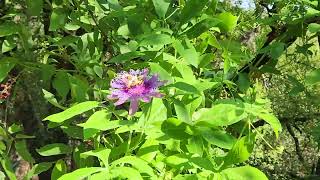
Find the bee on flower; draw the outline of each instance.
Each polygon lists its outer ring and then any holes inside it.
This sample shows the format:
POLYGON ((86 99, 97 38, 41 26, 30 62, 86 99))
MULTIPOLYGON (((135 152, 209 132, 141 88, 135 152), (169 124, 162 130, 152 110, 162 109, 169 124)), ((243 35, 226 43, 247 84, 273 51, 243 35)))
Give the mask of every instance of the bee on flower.
POLYGON ((118 100, 113 104, 117 106, 126 102, 130 102, 129 115, 133 115, 138 111, 139 101, 150 102, 153 97, 161 98, 163 95, 157 90, 160 86, 164 85, 165 81, 160 81, 158 75, 149 75, 149 69, 144 69, 142 70, 137 70, 123 71, 117 74, 115 78, 110 83, 111 88, 110 89, 111 93, 107 99, 118 100))

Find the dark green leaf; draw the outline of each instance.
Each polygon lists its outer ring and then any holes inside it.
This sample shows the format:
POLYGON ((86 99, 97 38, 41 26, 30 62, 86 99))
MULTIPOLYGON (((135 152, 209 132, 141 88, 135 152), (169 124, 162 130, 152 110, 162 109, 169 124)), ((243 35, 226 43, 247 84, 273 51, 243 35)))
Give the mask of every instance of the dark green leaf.
POLYGON ((27 13, 32 16, 39 16, 42 10, 43 6, 43 0, 26 0, 27 8, 27 13))
POLYGON ((200 95, 200 93, 197 88, 192 85, 188 84, 184 82, 176 82, 176 83, 168 85, 167 87, 173 87, 178 89, 179 90, 192 94, 196 94, 200 95))
POLYGON ((123 54, 121 54, 115 57, 111 58, 108 62, 109 63, 126 63, 124 62, 129 61, 136 58, 140 57, 144 55, 144 53, 140 52, 133 51, 135 52, 130 52, 123 54))
POLYGON ((50 169, 53 163, 51 162, 43 162, 38 164, 37 164, 32 167, 32 168, 28 173, 26 177, 26 179, 30 179, 34 176, 46 171, 50 169))
POLYGON ((210 0, 190 0, 186 2, 186 4, 182 10, 181 13, 180 18, 181 16, 180 21, 181 25, 185 24, 187 22, 192 18, 199 15, 202 11, 208 2, 210 0))
MULTIPOLYGON (((15 65, 17 60, 18 59, 7 57, 0 59, 0 82, 1 82, 6 78, 8 74, 15 65)), ((1 29, 0 31, 1 33, 1 29)))
POLYGON ((31 162, 29 163, 34 163, 35 161, 28 150, 28 148, 25 140, 20 140, 15 142, 15 146, 16 150, 21 157, 26 161, 31 162))
POLYGON ((0 37, 8 36, 14 34, 16 34, 18 32, 19 28, 19 26, 11 21, 7 22, 6 22, 2 24, 0 24, 0 37))
POLYGON ((39 148, 41 149, 37 149, 37 151, 40 155, 45 156, 49 156, 63 154, 68 154, 72 152, 72 151, 71 147, 65 144, 59 143, 53 143, 55 144, 51 144, 45 145, 46 146, 39 148))
POLYGON ((203 20, 199 22, 192 27, 188 30, 185 32, 188 37, 189 38, 191 39, 196 38, 202 34, 202 33, 207 32, 211 28, 217 26, 221 21, 219 19, 213 18, 210 18, 203 20))
POLYGON ((169 35, 163 34, 152 34, 144 36, 142 41, 140 42, 140 46, 153 45, 161 45, 161 46, 172 43, 173 41, 169 35))
POLYGON ((50 20, 50 24, 49 29, 51 31, 55 31, 60 28, 64 27, 65 23, 65 22, 67 15, 65 11, 65 9, 61 8, 56 8, 54 9, 53 9, 50 20))

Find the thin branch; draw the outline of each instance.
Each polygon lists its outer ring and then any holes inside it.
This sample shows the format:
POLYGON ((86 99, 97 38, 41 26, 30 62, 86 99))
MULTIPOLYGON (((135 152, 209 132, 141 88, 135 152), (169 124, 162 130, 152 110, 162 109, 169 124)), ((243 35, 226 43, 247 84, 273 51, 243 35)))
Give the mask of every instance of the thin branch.
POLYGON ((302 162, 304 162, 304 160, 303 156, 301 152, 299 141, 297 137, 296 137, 294 132, 292 128, 289 124, 290 123, 285 123, 285 124, 290 135, 293 139, 294 140, 296 152, 298 156, 298 159, 302 162))

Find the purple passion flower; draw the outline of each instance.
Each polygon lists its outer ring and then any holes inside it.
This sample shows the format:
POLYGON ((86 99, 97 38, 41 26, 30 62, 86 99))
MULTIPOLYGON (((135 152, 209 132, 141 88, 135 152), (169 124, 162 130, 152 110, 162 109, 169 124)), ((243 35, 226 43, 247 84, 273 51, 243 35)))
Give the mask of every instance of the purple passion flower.
POLYGON ((158 88, 164 84, 164 81, 160 81, 158 75, 149 76, 149 69, 144 69, 142 70, 131 70, 128 72, 125 71, 118 73, 116 77, 112 80, 110 84, 111 88, 110 89, 111 93, 107 99, 118 100, 113 104, 117 106, 129 101, 130 102, 129 115, 133 115, 138 109, 139 100, 146 102, 150 102, 153 96, 159 98, 163 96, 162 94, 158 92, 158 88))

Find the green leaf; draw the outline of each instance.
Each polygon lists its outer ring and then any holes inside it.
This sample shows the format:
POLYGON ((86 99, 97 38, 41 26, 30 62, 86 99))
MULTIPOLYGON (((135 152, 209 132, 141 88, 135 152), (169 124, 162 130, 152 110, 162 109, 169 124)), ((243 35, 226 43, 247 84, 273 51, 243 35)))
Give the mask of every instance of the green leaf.
POLYGON ((78 102, 82 102, 87 100, 87 92, 89 88, 89 85, 86 79, 81 77, 82 76, 73 76, 69 75, 69 77, 68 77, 70 85, 72 98, 76 100, 78 102))
POLYGON ((1 163, 2 167, 4 170, 7 176, 10 180, 16 180, 15 172, 14 172, 12 168, 12 164, 9 158, 5 156, 4 155, 1 159, 1 163))
POLYGON ((238 79, 237 83, 239 88, 241 92, 245 93, 250 87, 251 83, 250 84, 250 80, 247 73, 239 73, 238 79))
POLYGON ((51 104, 63 110, 66 109, 66 108, 60 105, 57 101, 53 94, 49 92, 44 89, 42 89, 43 95, 44 93, 44 98, 51 104))
POLYGON ((320 32, 320 24, 315 23, 311 23, 308 25, 308 29, 311 33, 315 33, 320 32))
POLYGON ((46 171, 50 169, 53 163, 51 162, 43 162, 38 164, 37 164, 33 166, 31 170, 30 170, 26 176, 26 179, 30 179, 34 176, 46 171))
MULTIPOLYGON (((104 121, 100 122, 100 126, 98 127, 94 127, 97 128, 97 129, 102 131, 106 131, 112 129, 113 129, 124 126, 128 125, 132 125, 134 123, 130 121, 116 120, 112 120, 114 121, 104 121)), ((83 126, 83 124, 78 124, 78 126, 83 126)))
POLYGON ((84 128, 83 131, 84 139, 87 139, 91 137, 95 134, 98 133, 102 123, 108 123, 111 117, 111 113, 105 110, 101 110, 96 112, 92 115, 89 117, 89 119, 84 123, 80 125, 84 128))
POLYGON ((43 7, 43 0, 26 0, 27 8, 27 13, 32 16, 39 16, 43 7))
POLYGON ((196 16, 200 15, 200 14, 208 2, 210 0, 188 0, 185 5, 181 12, 180 19, 181 26, 187 22, 192 18, 196 16))
POLYGON ((141 173, 147 174, 151 177, 155 178, 156 176, 153 171, 153 169, 149 166, 147 162, 137 157, 133 156, 126 156, 112 162, 112 166, 114 167, 118 165, 126 164, 130 164, 131 166, 132 167, 136 169, 141 173))
POLYGON ((168 71, 167 71, 162 67, 158 64, 156 63, 149 63, 149 64, 151 71, 152 72, 158 74, 161 80, 167 80, 168 82, 172 82, 172 77, 168 71))
POLYGON ((83 179, 97 172, 108 170, 106 168, 96 167, 90 167, 88 168, 84 168, 78 169, 70 173, 66 174, 65 174, 58 179, 59 180, 76 180, 83 179))
POLYGON ((207 66, 209 63, 210 65, 210 62, 214 61, 215 55, 212 53, 208 53, 201 55, 199 58, 199 68, 203 68, 207 66))
POLYGON ((157 140, 153 139, 147 139, 141 147, 140 146, 138 153, 137 151, 137 156, 146 161, 150 163, 155 157, 157 153, 159 150, 159 142, 157 140))
POLYGON ((178 119, 188 124, 191 124, 192 123, 190 113, 187 109, 183 102, 182 102, 178 100, 174 100, 174 105, 175 109, 178 119))
POLYGON ((164 45, 172 43, 173 41, 170 35, 164 34, 152 34, 144 36, 142 41, 140 42, 140 46, 153 45, 155 45, 164 46, 164 45))
POLYGON ((185 40, 183 45, 179 40, 176 40, 173 44, 174 47, 177 51, 183 58, 185 62, 194 66, 194 67, 198 67, 199 61, 199 56, 196 50, 192 44, 189 40, 185 40))
POLYGON ((53 9, 51 16, 50 21, 49 31, 55 31, 60 28, 64 27, 65 23, 65 22, 67 15, 65 11, 65 9, 61 8, 57 8, 53 9))
POLYGON ((171 1, 169 0, 152 0, 157 14, 160 18, 165 18, 165 16, 169 7, 171 1))
POLYGON ((56 180, 62 176, 63 175, 67 173, 67 166, 65 162, 61 159, 57 161, 53 169, 52 170, 51 176, 51 180, 56 180))
POLYGON ((192 138, 188 139, 188 144, 186 146, 188 150, 188 152, 192 153, 193 154, 199 154, 197 155, 202 156, 203 154, 204 149, 203 138, 199 136, 193 136, 192 138))
POLYGON ((236 142, 236 138, 228 134, 224 131, 219 130, 215 129, 207 128, 201 128, 199 130, 204 139, 211 144, 215 145, 219 147, 227 149, 231 149, 236 142))
POLYGON ((20 125, 13 123, 15 124, 13 124, 8 128, 8 132, 11 134, 12 134, 23 131, 23 129, 22 125, 20 125))
POLYGON ((193 73, 193 71, 191 67, 187 65, 182 63, 177 63, 179 64, 175 64, 175 66, 181 75, 182 75, 183 81, 188 82, 190 84, 194 84, 196 81, 196 79, 193 73))
POLYGON ((224 179, 233 180, 268 180, 268 179, 265 174, 258 169, 250 166, 242 166, 244 167, 229 168, 222 171, 221 173, 224 177, 224 179))
MULTIPOLYGON (((73 43, 75 43, 81 38, 77 36, 68 35, 70 36, 67 36, 63 37, 55 43, 56 45, 61 46, 68 46, 73 43)), ((63 72, 59 72, 56 74, 61 73, 65 73, 63 72)))
POLYGON ((216 17, 222 22, 217 26, 219 26, 221 30, 228 32, 232 31, 237 25, 238 17, 233 15, 229 12, 225 12, 220 14, 216 17))
POLYGON ((276 42, 274 43, 269 46, 270 50, 270 54, 273 59, 276 59, 280 57, 283 53, 285 49, 285 46, 286 44, 280 42, 276 42))
POLYGON ((244 110, 243 104, 241 102, 231 101, 228 103, 223 103, 214 105, 212 108, 204 108, 199 110, 193 114, 193 120, 198 124, 208 125, 212 127, 219 126, 227 126, 235 123, 245 118, 247 115, 244 110))
POLYGON ((102 148, 100 149, 98 149, 89 151, 82 153, 81 152, 81 156, 85 155, 88 156, 94 156, 99 158, 103 163, 105 167, 108 167, 109 163, 108 164, 108 159, 111 151, 110 149, 102 148))
POLYGON ((17 34, 18 30, 19 30, 19 26, 11 21, 10 21, 8 22, 7 22, 0 24, 0 37, 8 36, 13 34, 17 34))
POLYGON ((188 156, 184 154, 176 154, 171 156, 170 156, 166 158, 165 157, 165 162, 167 165, 176 169, 179 169, 183 167, 185 169, 191 169, 192 167, 191 163, 189 161, 189 156, 188 156))
MULTIPOLYGON (((1 82, 6 78, 8 74, 15 65, 16 63, 14 62, 18 60, 17 59, 8 57, 7 57, 0 59, 0 82, 1 82)), ((1 33, 1 28, 0 31, 1 33)))
POLYGON ((66 133, 69 137, 77 139, 83 139, 83 129, 81 127, 70 125, 66 125, 64 126, 60 126, 60 127, 64 133, 66 133))
POLYGON ((66 72, 57 72, 54 79, 52 83, 53 87, 63 99, 65 99, 70 90, 69 80, 68 75, 66 72))
POLYGON ((153 98, 152 103, 148 105, 143 108, 143 114, 139 120, 139 123, 143 123, 152 124, 156 122, 161 122, 167 119, 167 109, 162 99, 158 98, 153 98))
POLYGON ((116 178, 123 179, 130 179, 139 180, 143 180, 143 179, 139 172, 136 170, 132 168, 128 167, 114 167, 116 168, 112 168, 110 171, 111 176, 110 179, 118 179, 116 178))
POLYGON ((280 122, 278 118, 272 114, 270 113, 260 113, 259 112, 258 117, 262 119, 268 123, 270 124, 274 131, 276 135, 276 137, 279 137, 278 133, 282 131, 282 127, 280 122))
POLYGON ((6 176, 5 175, 1 170, 0 172, 0 180, 5 180, 6 176))
POLYGON ((218 19, 214 18, 207 18, 209 19, 205 19, 199 22, 185 32, 186 35, 191 39, 196 38, 202 34, 202 33, 207 32, 211 28, 217 26, 217 25, 222 22, 218 19))
POLYGON ((176 83, 168 85, 167 87, 173 87, 185 92, 189 94, 195 94, 200 95, 200 93, 197 88, 192 85, 189 84, 184 82, 176 82, 176 83))
POLYGON ((14 48, 15 48, 17 43, 16 42, 13 37, 14 36, 7 36, 5 40, 3 41, 2 46, 2 53, 8 52, 12 50, 14 48))
POLYGON ((316 84, 320 82, 320 69, 316 69, 318 70, 315 70, 311 72, 306 75, 305 81, 307 85, 312 85, 316 84))
POLYGON ((187 139, 191 137, 192 132, 189 126, 181 120, 174 118, 170 118, 168 119, 162 123, 161 128, 162 132, 169 136, 169 137, 174 139, 181 140, 187 139))
POLYGON ((88 101, 86 102, 80 103, 76 105, 72 106, 72 107, 67 109, 62 112, 55 114, 49 116, 44 119, 44 120, 48 120, 52 122, 61 123, 75 116, 83 113, 99 106, 100 103, 95 101, 88 101))
POLYGON ((16 141, 15 144, 15 148, 19 155, 26 161, 31 162, 29 163, 34 163, 35 161, 32 156, 28 150, 30 148, 28 148, 25 140, 18 140, 20 141, 16 141))
POLYGON ((103 74, 103 68, 101 66, 97 66, 97 65, 93 67, 94 71, 98 77, 102 78, 103 74))
POLYGON ((144 55, 144 53, 142 52, 132 51, 134 52, 130 52, 123 54, 121 54, 112 58, 107 62, 110 63, 126 63, 124 62, 129 61, 136 58, 140 57, 144 55))
POLYGON ((59 143, 55 143, 53 144, 49 144, 44 146, 39 149, 35 150, 42 156, 49 156, 63 154, 68 154, 72 152, 72 148, 69 146, 65 144, 59 143))
POLYGON ((235 143, 231 150, 228 153, 225 158, 225 161, 224 166, 226 167, 233 164, 241 163, 249 159, 250 156, 253 150, 255 141, 255 134, 253 133, 251 134, 243 137, 235 143))

